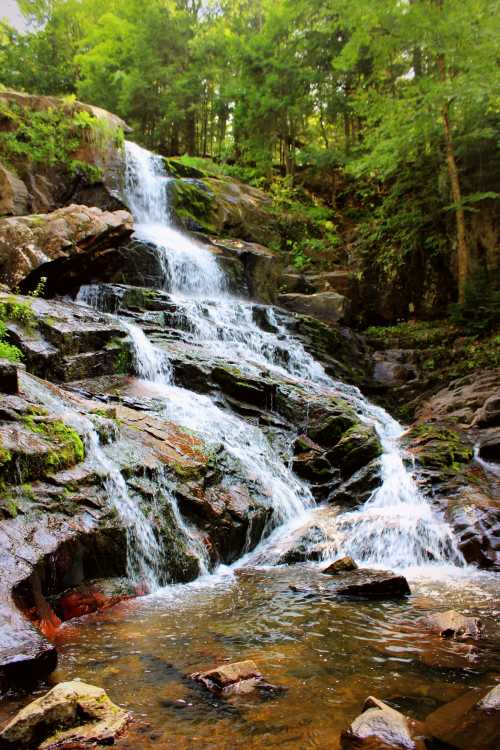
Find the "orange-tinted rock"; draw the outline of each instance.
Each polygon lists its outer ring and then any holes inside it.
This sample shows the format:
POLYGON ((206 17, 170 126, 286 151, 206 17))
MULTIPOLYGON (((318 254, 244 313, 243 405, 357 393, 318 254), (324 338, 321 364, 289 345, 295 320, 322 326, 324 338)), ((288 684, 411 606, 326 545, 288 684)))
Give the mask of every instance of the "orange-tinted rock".
POLYGON ((335 561, 322 570, 322 573, 330 575, 336 575, 340 573, 354 570, 358 569, 358 566, 354 560, 349 556, 344 557, 340 558, 335 561))

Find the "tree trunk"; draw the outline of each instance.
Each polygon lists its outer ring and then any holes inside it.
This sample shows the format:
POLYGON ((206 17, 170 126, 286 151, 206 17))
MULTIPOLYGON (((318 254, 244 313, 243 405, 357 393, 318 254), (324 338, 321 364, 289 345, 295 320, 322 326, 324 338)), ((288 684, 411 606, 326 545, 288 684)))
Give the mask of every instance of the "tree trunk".
MULTIPOLYGON (((447 166, 453 202, 456 206, 455 211, 457 238, 458 282, 458 294, 459 302, 463 303, 465 295, 465 287, 470 274, 470 256, 466 238, 465 215, 462 203, 462 196, 459 173, 456 160, 449 115, 449 103, 446 103, 442 110, 442 117, 445 139, 447 166)), ((444 57, 440 54, 437 59, 437 63, 441 81, 446 81, 446 70, 444 57)))

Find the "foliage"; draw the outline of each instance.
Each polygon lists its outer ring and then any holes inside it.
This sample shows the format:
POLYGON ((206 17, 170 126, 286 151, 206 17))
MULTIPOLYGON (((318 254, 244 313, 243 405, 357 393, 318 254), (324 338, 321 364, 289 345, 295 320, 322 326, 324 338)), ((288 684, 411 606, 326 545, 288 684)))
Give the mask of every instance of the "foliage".
POLYGON ((100 146, 107 142, 120 143, 123 135, 119 129, 113 127, 106 122, 85 111, 75 109, 73 101, 68 99, 60 106, 39 111, 21 107, 16 103, 0 98, 0 118, 9 125, 0 132, 0 158, 15 168, 17 161, 26 161, 30 164, 49 166, 63 165, 72 173, 83 172, 91 182, 101 178, 101 170, 90 164, 72 157, 85 139, 100 146))
POLYGON ((486 271, 483 269, 474 274, 465 287, 465 298, 463 303, 457 303, 451 306, 451 320, 468 335, 477 335, 487 333, 500 325, 500 289, 494 287, 486 271))
MULTIPOLYGON (((23 0, 21 7, 31 24, 23 35, 4 23, 0 30, 0 77, 4 85, 38 93, 75 95, 124 116, 144 143, 166 155, 182 155, 182 164, 218 177, 228 175, 271 190, 283 234, 281 249, 290 253, 296 268, 315 263, 321 268, 342 259, 339 250, 342 231, 335 213, 347 196, 340 184, 349 175, 356 180, 356 197, 348 200, 357 232, 361 271, 369 271, 381 287, 399 282, 403 287, 427 265, 451 268, 463 243, 457 227, 487 203, 498 201, 500 86, 496 26, 497 0, 376 0, 257 0, 206 0, 36 0, 23 0), (311 177, 324 205, 312 205, 309 196, 294 192, 311 177), (316 211, 328 209, 331 215, 320 218, 316 211)), ((35 160, 68 159, 66 144, 83 128, 88 133, 88 114, 82 112, 59 141, 42 118, 19 131, 20 139, 9 132, 3 135, 12 154, 24 149, 35 160)), ((467 262, 472 251, 465 236, 467 262)), ((72 170, 85 169, 84 165, 71 163, 72 170)))

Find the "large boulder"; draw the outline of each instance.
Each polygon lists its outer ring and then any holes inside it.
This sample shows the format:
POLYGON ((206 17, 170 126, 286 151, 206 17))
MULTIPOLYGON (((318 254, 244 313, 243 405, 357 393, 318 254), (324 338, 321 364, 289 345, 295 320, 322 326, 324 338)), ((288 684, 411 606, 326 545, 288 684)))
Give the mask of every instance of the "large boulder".
POLYGON ((5 89, 0 94, 0 131, 8 132, 11 139, 18 139, 18 147, 12 150, 4 142, 0 155, 7 173, 0 169, 0 214, 16 216, 32 213, 49 212, 68 204, 77 202, 110 210, 123 207, 118 197, 123 183, 124 165, 123 134, 131 129, 117 116, 100 108, 77 101, 49 96, 33 95, 5 89), (57 144, 51 151, 43 140, 57 144))
POLYGON ((133 223, 131 215, 125 211, 110 212, 73 204, 50 213, 0 219, 0 281, 13 288, 20 284, 34 269, 39 269, 39 279, 44 275, 41 266, 59 259, 88 252, 97 248, 104 250, 117 245, 129 238, 133 230, 133 223))
POLYGON ((28 191, 26 185, 12 172, 0 163, 0 216, 11 215, 22 215, 28 213, 29 201, 28 191))
POLYGON ((177 177, 170 182, 170 200, 174 215, 184 229, 239 238, 244 241, 268 244, 277 237, 275 221, 269 209, 272 203, 270 196, 258 189, 233 179, 210 176, 206 173, 196 177, 177 177))
POLYGON ((71 743, 86 745, 111 745, 130 720, 130 716, 122 709, 112 702, 104 690, 79 680, 60 683, 46 694, 21 709, 0 733, 0 747, 6 750, 18 750, 36 747, 40 750, 71 743))

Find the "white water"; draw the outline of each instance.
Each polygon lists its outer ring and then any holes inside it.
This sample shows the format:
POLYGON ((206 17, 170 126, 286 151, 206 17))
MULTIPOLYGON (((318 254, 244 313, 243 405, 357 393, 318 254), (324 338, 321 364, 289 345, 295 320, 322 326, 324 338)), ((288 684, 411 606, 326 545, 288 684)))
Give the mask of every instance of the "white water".
POLYGON ((227 453, 236 460, 248 480, 254 481, 260 493, 264 492, 275 512, 274 523, 282 524, 245 559, 253 564, 276 561, 297 528, 315 524, 323 528, 325 557, 347 554, 366 564, 401 569, 442 565, 464 566, 463 560, 455 545, 450 529, 434 512, 405 465, 399 443, 403 428, 382 409, 368 402, 356 388, 331 380, 320 365, 289 335, 271 307, 266 309, 266 331, 257 325, 252 303, 229 296, 223 273, 211 252, 173 227, 168 207, 168 178, 160 158, 131 143, 126 143, 127 167, 126 198, 136 220, 135 236, 156 246, 165 274, 165 286, 180 308, 179 325, 185 332, 184 340, 195 346, 204 348, 248 371, 257 372, 267 369, 291 377, 316 394, 340 395, 352 404, 362 421, 375 426, 383 447, 381 466, 382 484, 359 510, 336 514, 315 508, 308 488, 294 476, 288 467, 291 451, 283 457, 273 450, 262 431, 238 417, 221 410, 208 398, 173 386, 165 354, 156 349, 141 330, 134 326, 127 325, 135 349, 137 373, 149 382, 150 392, 165 401, 164 413, 172 419, 197 432, 210 444, 223 444, 227 453))
POLYGON ((157 589, 159 584, 159 573, 161 569, 161 548, 150 520, 141 509, 139 503, 131 497, 126 483, 116 464, 108 458, 101 445, 98 433, 90 420, 76 410, 70 401, 57 397, 33 376, 23 376, 29 379, 29 392, 37 397, 39 402, 50 409, 51 414, 57 414, 63 422, 73 428, 82 438, 85 448, 85 462, 93 468, 102 478, 109 504, 114 508, 127 534, 127 574, 132 580, 145 584, 150 591, 157 589))

